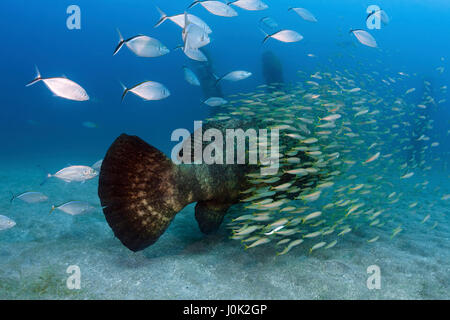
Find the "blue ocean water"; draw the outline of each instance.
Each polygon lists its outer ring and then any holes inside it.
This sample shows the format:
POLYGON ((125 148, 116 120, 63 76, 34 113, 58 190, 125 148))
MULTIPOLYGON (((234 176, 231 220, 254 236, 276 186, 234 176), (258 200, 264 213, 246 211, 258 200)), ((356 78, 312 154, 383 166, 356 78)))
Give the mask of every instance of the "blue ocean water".
MULTIPOLYGON (((80 164, 90 165, 103 157, 113 140, 122 133, 139 136, 169 155, 174 144, 169 138, 176 128, 193 129, 193 121, 211 117, 211 110, 202 102, 207 98, 199 87, 191 86, 184 80, 182 67, 193 63, 176 47, 182 44, 181 29, 169 20, 154 29, 159 17, 156 5, 169 15, 182 14, 191 2, 182 0, 166 1, 132 1, 116 0, 103 3, 85 0, 69 1, 43 1, 5 0, 0 3, 0 26, 4 33, 0 54, 2 105, 0 110, 1 176, 0 214, 13 218, 17 223, 17 227, 0 232, 0 298, 285 298, 289 299, 344 298, 448 298, 450 254, 448 200, 440 200, 449 193, 450 109, 447 94, 442 88, 450 83, 449 68, 450 42, 446 33, 450 23, 450 3, 446 1, 385 1, 265 0, 269 8, 263 11, 247 11, 234 7, 240 15, 232 18, 214 16, 198 5, 188 11, 200 17, 212 28, 211 43, 206 48, 215 72, 221 75, 233 70, 248 70, 254 75, 245 81, 221 83, 224 96, 254 91, 263 83, 262 54, 267 50, 273 51, 282 64, 285 84, 300 82, 298 70, 308 74, 346 70, 355 75, 356 85, 367 82, 364 73, 375 72, 386 79, 401 72, 411 75, 402 84, 392 83, 391 88, 400 98, 409 87, 418 89, 406 98, 409 103, 421 104, 424 93, 424 81, 429 82, 434 100, 444 101, 426 115, 434 121, 430 136, 439 146, 428 155, 430 188, 416 193, 415 200, 424 205, 416 216, 403 222, 412 225, 397 242, 379 242, 373 247, 365 248, 366 241, 353 234, 343 247, 316 257, 308 257, 306 248, 276 260, 273 249, 244 251, 238 242, 230 240, 228 231, 222 227, 217 235, 205 237, 199 231, 193 219, 193 207, 189 206, 181 213, 156 245, 138 254, 131 253, 115 239, 100 210, 90 216, 73 217, 62 215, 48 216, 49 203, 33 205, 9 201, 12 194, 38 189, 50 197, 53 205, 77 198, 98 204, 96 180, 81 184, 68 184, 52 181, 40 186, 46 175, 69 165, 80 164), (44 78, 64 75, 82 85, 91 98, 87 102, 75 102, 56 97, 41 83, 25 87, 35 76, 36 65, 44 78), (111 54, 119 40, 117 27, 126 39, 140 33, 157 38, 171 50, 169 54, 155 58, 139 58, 125 47, 116 55, 111 54), (348 33, 350 29, 366 29, 367 6, 377 5, 389 14, 391 22, 379 30, 367 30, 376 38, 379 49, 364 46, 348 33), (121 102, 122 89, 120 83, 131 86, 146 80, 161 82, 171 91, 170 98, 146 102, 130 94, 121 102), (305 38, 299 43, 289 44, 270 39, 264 45, 259 20, 269 15, 284 29, 297 30, 305 38), (378 291, 369 291, 365 286, 366 266, 379 263, 386 272, 385 287, 378 291), (79 263, 86 279, 80 291, 66 291, 64 283, 66 266, 79 263), (81 30, 69 30, 66 25, 68 6, 74 4, 81 9, 81 30), (421 222, 430 209, 426 204, 437 203, 433 209, 438 226, 426 236, 421 222), (314 13, 319 22, 311 24, 286 9, 299 5, 314 13), (87 128, 81 124, 87 121, 94 122, 98 128, 87 128), (241 281, 230 280, 233 274, 242 274, 241 281)), ((413 199, 396 209, 402 212, 413 199)), ((366 85, 378 88, 376 82, 366 85)))

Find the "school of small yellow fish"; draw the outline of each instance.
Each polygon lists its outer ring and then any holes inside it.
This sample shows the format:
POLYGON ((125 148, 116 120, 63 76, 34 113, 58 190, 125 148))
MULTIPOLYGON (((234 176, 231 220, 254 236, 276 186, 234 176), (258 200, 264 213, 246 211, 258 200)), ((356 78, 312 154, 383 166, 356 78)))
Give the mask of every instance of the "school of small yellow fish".
MULTIPOLYGON (((256 92, 237 94, 213 120, 227 120, 231 118, 255 119, 267 123, 268 128, 277 128, 288 142, 279 146, 280 168, 276 176, 263 176, 255 172, 248 175, 253 187, 243 192, 246 196, 240 205, 235 208, 228 225, 232 233, 231 238, 241 241, 247 249, 271 243, 278 249, 277 254, 281 255, 300 245, 308 246, 310 252, 332 248, 347 234, 364 226, 380 229, 380 235, 366 240, 371 244, 386 235, 385 227, 392 231, 386 236, 393 238, 403 230, 402 224, 396 223, 394 206, 401 200, 410 202, 408 210, 413 213, 422 205, 420 199, 408 193, 408 186, 414 193, 429 192, 427 174, 434 165, 448 166, 448 162, 428 151, 439 145, 426 135, 433 127, 433 121, 423 113, 423 109, 438 109, 443 105, 432 98, 429 83, 425 82, 423 102, 418 105, 408 101, 409 89, 400 97, 390 87, 390 83, 399 83, 413 76, 400 72, 386 80, 376 71, 364 74, 365 81, 358 81, 357 75, 345 70, 330 72, 318 72, 311 75, 299 71, 300 82, 281 91, 275 91, 279 86, 260 85, 256 92), (280 176, 287 173, 293 177, 288 183, 279 184, 280 176), (312 178, 300 188, 294 184, 306 176, 312 178), (411 127, 423 128, 420 137, 410 133, 411 127), (301 153, 306 154, 310 160, 302 161, 301 153), (417 141, 425 142, 418 148, 413 145, 417 141)), ((432 204, 421 222, 434 229, 438 223, 433 221, 432 204)), ((449 195, 442 195, 442 200, 448 199, 449 195)))

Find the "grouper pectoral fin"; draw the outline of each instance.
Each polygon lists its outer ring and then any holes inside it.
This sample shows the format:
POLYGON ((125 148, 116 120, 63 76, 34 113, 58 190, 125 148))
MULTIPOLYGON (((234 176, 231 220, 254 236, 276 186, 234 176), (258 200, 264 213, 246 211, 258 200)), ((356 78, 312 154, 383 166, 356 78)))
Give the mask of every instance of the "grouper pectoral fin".
POLYGON ((195 209, 195 217, 198 223, 200 229, 203 233, 208 234, 212 233, 218 230, 228 210, 232 204, 228 203, 220 203, 216 201, 212 200, 213 201, 202 201, 197 203, 195 209))

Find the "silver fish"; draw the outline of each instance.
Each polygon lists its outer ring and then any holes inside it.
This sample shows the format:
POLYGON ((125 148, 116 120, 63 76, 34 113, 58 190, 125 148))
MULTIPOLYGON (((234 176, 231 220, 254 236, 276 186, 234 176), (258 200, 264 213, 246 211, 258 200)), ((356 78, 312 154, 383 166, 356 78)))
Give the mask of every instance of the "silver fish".
POLYGON ((261 23, 265 25, 270 28, 274 29, 278 28, 278 24, 277 23, 273 18, 269 17, 264 17, 260 19, 260 23, 261 23))
POLYGON ((138 96, 147 101, 154 100, 161 100, 166 98, 170 96, 170 92, 165 86, 160 83, 152 81, 146 81, 136 85, 129 89, 122 85, 124 90, 122 97, 122 101, 127 93, 130 92, 138 96))
POLYGON ((78 84, 73 81, 68 79, 64 77, 42 78, 40 72, 36 66, 36 78, 30 82, 26 85, 27 87, 32 85, 42 80, 44 83, 51 92, 57 96, 63 98, 70 100, 79 101, 85 101, 89 100, 89 97, 85 90, 78 84))
POLYGON ((269 38, 272 38, 282 42, 289 43, 301 41, 304 37, 295 31, 291 30, 282 30, 272 34, 268 34, 264 31, 262 30, 265 35, 266 35, 263 41, 264 44, 269 38))
POLYGON ((356 37, 358 41, 364 45, 371 47, 377 47, 377 45, 376 41, 372 35, 371 35, 366 31, 358 29, 359 30, 351 30, 350 33, 351 33, 356 37))
MULTIPOLYGON (((169 20, 173 22, 177 25, 183 29, 185 28, 185 13, 172 16, 167 16, 158 6, 157 9, 160 14, 160 19, 156 25, 154 26, 155 28, 161 25, 164 21, 169 20)), ((210 27, 202 20, 196 16, 191 14, 187 14, 189 21, 194 24, 198 26, 202 29, 208 34, 212 33, 212 31, 210 27)))
POLYGON ((228 103, 228 101, 220 97, 211 97, 206 100, 203 102, 207 105, 212 107, 216 107, 224 105, 228 103))
POLYGON ((70 201, 68 202, 63 204, 59 206, 52 206, 50 213, 54 211, 55 210, 59 210, 70 215, 79 215, 87 213, 91 211, 96 208, 85 201, 70 201))
POLYGON ((190 22, 187 14, 185 14, 185 26, 182 32, 182 37, 185 47, 193 48, 194 49, 198 49, 209 44, 210 43, 210 39, 207 32, 205 32, 202 28, 197 25, 190 22))
POLYGON ((229 73, 220 78, 217 79, 217 83, 221 81, 222 80, 232 81, 233 82, 243 80, 251 76, 252 74, 251 72, 245 71, 233 71, 229 73))
POLYGON ((205 1, 195 1, 187 8, 189 9, 193 7, 198 4, 202 5, 204 8, 212 14, 219 16, 228 17, 233 17, 238 15, 238 13, 232 8, 228 5, 222 2, 218 1, 213 1, 207 0, 205 1))
POLYGON ((125 40, 122 36, 119 30, 117 30, 120 39, 118 44, 115 49, 113 55, 116 55, 121 48, 122 48, 124 44, 135 54, 140 57, 157 57, 162 56, 170 52, 168 48, 158 40, 144 35, 138 35, 125 40))
POLYGON ((317 20, 313 14, 307 10, 303 8, 291 8, 287 10, 289 11, 291 10, 295 12, 303 19, 310 22, 317 22, 317 20))
POLYGON ((52 175, 48 174, 48 178, 54 177, 62 180, 66 182, 83 182, 95 178, 99 173, 92 168, 87 166, 76 165, 78 166, 70 166, 62 169, 52 175))
POLYGON ((193 48, 186 46, 184 46, 183 51, 187 57, 193 60, 203 62, 209 61, 205 55, 201 50, 197 48, 193 48))
POLYGON ((0 231, 6 230, 12 228, 16 225, 16 222, 13 220, 5 216, 1 215, 0 216, 0 231))
POLYGON ((83 124, 82 125, 87 128, 93 129, 98 128, 98 125, 96 123, 89 121, 85 121, 81 123, 83 124))
POLYGON ((269 7, 267 4, 260 0, 236 0, 234 1, 228 2, 228 5, 234 5, 242 9, 250 11, 258 11, 267 9, 269 7))
POLYGON ((16 199, 19 199, 27 203, 35 203, 44 202, 48 200, 48 197, 42 193, 40 192, 26 192, 21 194, 13 196, 13 197, 11 200, 11 202, 16 199))
POLYGON ((184 76, 186 81, 190 84, 196 86, 200 86, 200 82, 198 78, 192 70, 185 66, 183 66, 184 76))

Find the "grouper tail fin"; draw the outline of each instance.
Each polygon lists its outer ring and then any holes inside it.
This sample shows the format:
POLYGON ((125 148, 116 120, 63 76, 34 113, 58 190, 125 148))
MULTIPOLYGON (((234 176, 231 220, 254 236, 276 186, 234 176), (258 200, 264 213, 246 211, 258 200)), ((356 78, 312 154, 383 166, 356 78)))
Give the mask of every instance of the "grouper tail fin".
POLYGON ((178 212, 190 202, 187 193, 178 189, 179 183, 176 165, 160 151, 137 137, 123 134, 113 142, 104 159, 100 171, 98 192, 106 219, 118 239, 128 248, 133 251, 138 251, 144 249, 158 240, 178 212))

